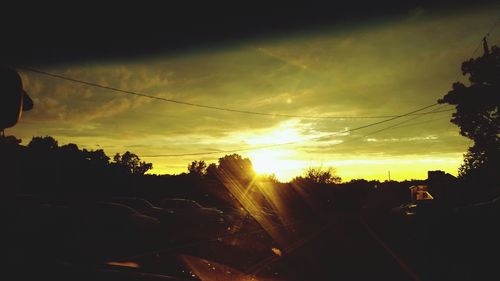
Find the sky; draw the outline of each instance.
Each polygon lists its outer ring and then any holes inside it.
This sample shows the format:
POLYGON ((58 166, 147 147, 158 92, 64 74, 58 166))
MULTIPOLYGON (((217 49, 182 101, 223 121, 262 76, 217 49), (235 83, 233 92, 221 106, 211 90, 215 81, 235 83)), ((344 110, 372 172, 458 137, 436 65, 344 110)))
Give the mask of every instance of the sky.
MULTIPOLYGON (((247 111, 306 116, 374 116, 403 114, 434 103, 450 90, 453 81, 464 80, 459 69, 461 62, 471 57, 480 40, 500 15, 500 5, 479 8, 444 11, 429 11, 423 8, 410 9, 396 17, 369 19, 361 21, 253 37, 230 43, 123 59, 85 60, 41 66, 40 70, 77 79, 172 100, 247 111)), ((102 149, 109 155, 131 151, 146 161, 153 163, 153 174, 177 174, 187 171, 187 165, 196 159, 211 163, 232 151, 242 149, 240 154, 251 159, 258 173, 275 173, 279 180, 286 181, 301 174, 309 167, 333 167, 344 181, 359 178, 385 180, 390 176, 393 180, 426 179, 428 170, 443 170, 455 176, 470 141, 459 135, 459 129, 449 122, 452 110, 425 115, 380 132, 375 132, 416 116, 411 116, 352 132, 348 130, 383 120, 361 118, 328 119, 253 115, 195 107, 136 96, 83 85, 20 69, 25 89, 35 101, 34 110, 25 113, 17 126, 5 131, 28 143, 32 136, 54 136, 60 144, 75 143, 81 148, 102 149), (184 155, 204 152, 212 153, 205 155, 184 155)), ((500 26, 490 34, 490 44, 499 44, 500 26)), ((425 111, 451 109, 437 106, 425 111)), ((481 55, 481 48, 474 55, 481 55)))

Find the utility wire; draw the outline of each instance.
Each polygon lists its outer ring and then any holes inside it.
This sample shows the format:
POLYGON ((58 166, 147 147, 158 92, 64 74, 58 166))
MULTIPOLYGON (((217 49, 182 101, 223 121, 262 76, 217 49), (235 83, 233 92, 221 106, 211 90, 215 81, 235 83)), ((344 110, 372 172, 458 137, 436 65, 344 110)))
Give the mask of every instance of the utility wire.
MULTIPOLYGON (((392 121, 393 120, 403 117, 408 116, 412 114, 426 109, 434 106, 438 105, 438 103, 434 103, 434 104, 429 105, 410 112, 402 115, 397 116, 384 120, 372 123, 352 129, 341 132, 344 133, 351 132, 370 127, 380 124, 392 121)), ((419 117, 423 115, 420 115, 416 117, 419 117)))
MULTIPOLYGON (((144 155, 140 156, 144 158, 169 157, 195 156, 227 153, 231 153, 247 151, 257 150, 287 145, 296 144, 301 141, 294 141, 292 142, 262 146, 259 146, 247 148, 243 148, 231 150, 221 150, 205 152, 190 153, 180 154, 166 154, 144 155)), ((372 123, 351 129, 339 132, 332 133, 327 136, 333 136, 335 135, 348 133, 370 127, 374 126, 407 116, 412 116, 410 115, 438 105, 438 102, 412 111, 407 113, 384 120, 372 123)), ((320 137, 314 138, 308 141, 317 140, 326 137, 324 136, 320 137)), ((424 116, 420 115, 416 117, 424 116)))
MULTIPOLYGON (((260 112, 221 107, 195 103, 187 102, 165 98, 129 90, 126 90, 114 87, 102 85, 97 83, 86 81, 62 75, 23 66, 17 66, 17 68, 27 71, 44 75, 55 78, 64 80, 89 86, 113 91, 126 94, 167 102, 189 106, 214 110, 237 113, 255 115, 276 117, 293 118, 323 119, 374 119, 391 118, 405 116, 407 114, 399 115, 388 115, 366 116, 324 116, 304 115, 284 114, 260 112)), ((425 115, 431 113, 415 113, 415 115, 425 115)))
MULTIPOLYGON (((424 123, 428 123, 435 120, 440 120, 445 118, 439 118, 428 120, 421 122, 413 123, 401 126, 403 124, 414 120, 423 117, 421 116, 416 116, 412 118, 410 118, 405 120, 389 126, 383 128, 375 131, 370 132, 360 137, 349 139, 338 144, 336 145, 340 145, 356 141, 363 139, 368 136, 372 135, 377 134, 386 130, 397 128, 421 124, 424 123)), ((444 112, 439 110, 439 108, 433 110, 433 112, 444 112)), ((442 105, 440 108, 444 107, 446 105, 442 105)))
MULTIPOLYGON (((367 136, 375 134, 391 129, 404 127, 417 125, 431 122, 431 121, 443 119, 445 118, 437 118, 421 122, 413 123, 401 126, 403 124, 414 120, 423 117, 423 115, 419 115, 400 122, 375 131, 370 132, 358 138, 345 141, 348 142, 355 141, 367 137, 367 136)), ((442 112, 451 111, 455 110, 455 108, 440 110, 442 107, 450 105, 448 104, 443 104, 443 105, 431 111, 425 113, 429 114, 442 112)), ((490 28, 484 37, 485 38, 489 37, 490 33, 495 29, 497 25, 500 21, 500 17, 499 17, 490 28)), ((471 56, 475 56, 474 55, 477 51, 481 45, 482 41, 480 41, 478 45, 474 51, 471 56)))
POLYGON ((495 29, 497 25, 500 21, 500 16, 493 24, 483 38, 481 38, 480 42, 478 44, 472 54, 471 57, 477 52, 482 44, 482 39, 487 38, 490 36, 491 32, 495 29))
MULTIPOLYGON (((405 127, 403 126, 399 126, 405 123, 409 122, 422 117, 424 115, 419 115, 421 116, 415 116, 413 117, 397 123, 383 128, 375 131, 370 132, 366 134, 361 137, 353 139, 346 141, 347 142, 355 141, 360 139, 364 139, 366 137, 370 135, 372 135, 391 129, 399 127, 405 127)), ((431 112, 436 112, 440 109, 438 108, 434 110, 431 112)), ((446 105, 444 105, 439 108, 441 108, 446 105)), ((426 123, 429 122, 428 120, 426 123)))
POLYGON ((412 123, 400 126, 394 127, 397 128, 410 127, 419 125, 424 124, 426 124, 435 121, 446 120, 444 119, 449 120, 450 117, 446 116, 446 117, 435 118, 419 122, 412 123))

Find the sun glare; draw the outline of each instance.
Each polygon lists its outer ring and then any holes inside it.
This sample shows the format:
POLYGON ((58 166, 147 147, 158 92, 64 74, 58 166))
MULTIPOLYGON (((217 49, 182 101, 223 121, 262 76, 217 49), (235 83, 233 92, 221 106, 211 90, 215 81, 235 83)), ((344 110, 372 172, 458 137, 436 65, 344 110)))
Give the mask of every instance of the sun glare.
POLYGON ((279 125, 271 130, 267 130, 258 132, 253 132, 250 134, 244 134, 239 136, 239 138, 243 138, 248 144, 253 145, 270 145, 293 144, 300 144, 306 141, 308 138, 301 133, 301 129, 298 125, 299 121, 297 120, 289 120, 291 121, 284 122, 279 125))
POLYGON ((280 149, 267 149, 265 150, 261 150, 249 152, 247 156, 251 159, 254 169, 257 174, 265 174, 269 175, 274 174, 278 180, 283 181, 289 181, 292 177, 298 173, 303 169, 303 165, 302 161, 295 161, 287 157, 291 156, 294 152, 290 150, 280 149))
POLYGON ((276 153, 272 153, 275 151, 264 150, 263 151, 259 151, 250 153, 250 158, 252 162, 253 166, 255 170, 258 174, 269 174, 276 173, 276 168, 279 167, 278 163, 279 159, 276 158, 276 153))
POLYGON ((298 152, 294 149, 294 145, 302 145, 309 139, 302 134, 298 120, 291 120, 282 123, 271 130, 256 132, 249 134, 241 134, 236 138, 244 139, 245 142, 253 146, 277 146, 248 152, 248 156, 251 160, 255 171, 259 174, 274 174, 280 181, 287 181, 303 169, 303 161, 297 161, 292 158, 298 152))

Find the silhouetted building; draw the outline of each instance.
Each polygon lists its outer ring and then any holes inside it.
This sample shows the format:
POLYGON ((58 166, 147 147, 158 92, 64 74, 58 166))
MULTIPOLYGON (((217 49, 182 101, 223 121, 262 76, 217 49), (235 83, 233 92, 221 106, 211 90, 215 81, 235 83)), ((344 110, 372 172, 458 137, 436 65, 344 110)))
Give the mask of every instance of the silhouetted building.
POLYGON ((428 171, 428 177, 426 181, 428 186, 429 191, 432 193, 438 202, 445 202, 450 199, 451 194, 454 188, 457 189, 457 178, 450 174, 440 170, 433 171, 428 171))
POLYGON ((439 181, 440 182, 447 181, 455 181, 456 179, 457 178, 452 175, 444 172, 445 171, 438 170, 434 170, 436 171, 428 171, 428 179, 426 180, 435 182, 439 181))
POLYGON ((415 203, 423 201, 433 200, 435 198, 429 193, 427 185, 413 185, 408 188, 410 189, 411 203, 415 203))

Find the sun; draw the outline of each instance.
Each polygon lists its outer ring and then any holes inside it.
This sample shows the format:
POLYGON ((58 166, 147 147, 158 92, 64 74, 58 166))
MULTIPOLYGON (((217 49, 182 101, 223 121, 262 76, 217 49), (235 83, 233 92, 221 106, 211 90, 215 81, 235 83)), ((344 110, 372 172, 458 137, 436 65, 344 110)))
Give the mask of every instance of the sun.
POLYGON ((251 160, 254 168, 257 174, 273 174, 281 181, 286 181, 300 173, 303 168, 303 161, 294 160, 298 152, 295 145, 307 143, 308 137, 304 136, 298 120, 293 120, 282 123, 276 127, 269 130, 262 131, 256 134, 243 134, 237 137, 245 140, 245 142, 253 146, 271 146, 273 147, 256 150, 246 153, 251 160))
POLYGON ((251 159, 254 169, 257 174, 265 175, 269 175, 274 174, 278 180, 283 181, 287 181, 289 180, 303 169, 303 165, 302 161, 296 161, 288 158, 292 152, 288 150, 280 149, 266 149, 262 150, 254 151, 248 153, 248 157, 251 159))
POLYGON ((272 154, 276 154, 274 153, 268 153, 270 152, 266 150, 264 151, 258 151, 250 153, 250 158, 252 162, 255 171, 259 174, 271 174, 276 173, 276 168, 280 166, 278 164, 279 160, 272 154))

